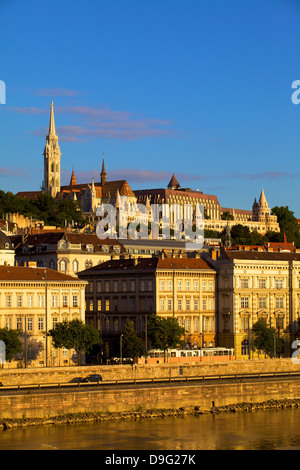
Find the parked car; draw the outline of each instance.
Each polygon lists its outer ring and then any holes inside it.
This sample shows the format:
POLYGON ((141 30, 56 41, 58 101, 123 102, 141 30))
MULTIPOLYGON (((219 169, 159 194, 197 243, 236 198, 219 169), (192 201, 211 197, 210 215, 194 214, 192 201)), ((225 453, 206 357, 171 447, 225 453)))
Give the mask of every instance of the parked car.
POLYGON ((86 380, 82 377, 77 377, 73 378, 73 379, 68 382, 70 383, 79 383, 86 382, 86 380))
POLYGON ((92 374, 88 376, 84 379, 84 380, 88 382, 98 382, 102 381, 102 376, 99 374, 92 374))

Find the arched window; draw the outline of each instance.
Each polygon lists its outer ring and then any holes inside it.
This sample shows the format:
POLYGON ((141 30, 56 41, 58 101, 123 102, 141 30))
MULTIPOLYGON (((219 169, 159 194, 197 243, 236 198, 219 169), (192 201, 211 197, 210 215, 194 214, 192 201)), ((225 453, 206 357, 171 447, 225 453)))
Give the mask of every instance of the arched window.
POLYGON ((49 263, 49 268, 55 270, 55 262, 52 258, 49 263))
POLYGON ((60 265, 60 271, 62 272, 66 272, 67 268, 67 264, 65 260, 61 260, 60 265))
POLYGON ((75 272, 79 271, 79 264, 77 260, 74 260, 73 263, 73 271, 75 272))

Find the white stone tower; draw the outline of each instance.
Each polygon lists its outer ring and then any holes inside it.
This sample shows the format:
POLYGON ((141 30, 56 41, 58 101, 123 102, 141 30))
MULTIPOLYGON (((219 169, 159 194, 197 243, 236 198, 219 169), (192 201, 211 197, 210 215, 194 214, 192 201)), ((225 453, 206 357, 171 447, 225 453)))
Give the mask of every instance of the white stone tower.
POLYGON ((53 105, 53 101, 51 101, 50 121, 49 126, 49 132, 46 138, 46 145, 44 151, 44 183, 43 188, 44 192, 49 194, 55 197, 60 190, 60 176, 61 172, 60 165, 60 159, 61 155, 60 148, 58 144, 58 137, 55 130, 55 126, 53 105))

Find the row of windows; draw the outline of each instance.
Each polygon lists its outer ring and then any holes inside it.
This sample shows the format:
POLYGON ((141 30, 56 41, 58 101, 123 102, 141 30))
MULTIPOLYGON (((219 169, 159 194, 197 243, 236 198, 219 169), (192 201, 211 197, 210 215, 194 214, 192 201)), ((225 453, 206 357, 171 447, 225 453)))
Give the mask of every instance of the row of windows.
MULTIPOLYGON (((250 304, 249 300, 250 300, 248 296, 242 296, 240 300, 240 304, 241 308, 249 308, 250 304)), ((258 308, 262 309, 267 308, 267 297, 258 297, 258 308)), ((280 309, 280 308, 284 308, 284 298, 282 297, 275 297, 275 308, 280 309)))
MULTIPOLYGON (((96 281, 96 288, 98 293, 105 292, 128 292, 126 291, 132 292, 136 292, 136 280, 121 280, 123 281, 116 280, 112 281, 107 280, 103 281, 96 281)), ((153 279, 141 279, 139 282, 139 287, 140 291, 144 292, 153 290, 153 279)), ((87 292, 93 293, 94 289, 94 283, 90 281, 87 287, 87 292)))
MULTIPOLYGON (((187 332, 192 332, 191 328, 193 325, 193 332, 199 332, 199 329, 200 323, 198 318, 191 319, 189 318, 181 319, 183 318, 178 318, 178 322, 180 326, 184 327, 187 332)), ((207 331, 213 332, 214 330, 214 319, 212 318, 207 319, 205 316, 202 320, 202 328, 204 332, 207 331)))
MULTIPOLYGON (((41 332, 45 330, 45 317, 41 317, 27 316, 26 318, 24 317, 17 317, 16 320, 16 325, 15 325, 18 330, 22 331, 26 329, 28 332, 32 332, 35 326, 39 332, 40 330, 41 332), (26 325, 25 323, 26 320, 26 325)), ((13 321, 12 317, 6 317, 5 320, 5 327, 8 329, 12 329, 13 325, 13 321)), ((48 325, 48 328, 54 328, 58 322, 58 318, 53 316, 52 321, 52 326, 48 325)), ((64 317, 62 321, 67 320, 69 319, 64 317)))
MULTIPOLYGON (((198 311, 199 309, 199 299, 193 299, 193 302, 188 298, 185 299, 185 302, 182 301, 184 300, 179 298, 178 300, 177 298, 177 310, 180 311, 189 311, 193 310, 194 311, 198 311)), ((172 311, 173 307, 173 303, 172 299, 162 299, 164 298, 160 299, 160 310, 165 312, 166 308, 168 311, 172 311)), ((214 308, 214 299, 208 299, 204 298, 203 300, 202 298, 202 309, 205 310, 213 310, 214 308)))
MULTIPOLYGON (((27 294, 25 300, 22 294, 17 294, 15 305, 14 303, 12 294, 6 294, 5 299, 5 304, 6 308, 10 308, 14 306, 18 308, 26 307, 30 308, 34 307, 34 295, 32 294, 27 294)), ((69 295, 62 295, 62 307, 69 307, 67 306, 79 307, 79 295, 72 295, 71 306, 69 299, 69 295)), ((37 302, 35 306, 39 308, 45 308, 45 295, 37 295, 37 302)), ((52 297, 52 307, 59 307, 59 295, 55 293, 52 297)))
MULTIPOLYGON (((93 313, 95 306, 98 312, 108 312, 115 311, 113 312, 121 311, 125 311, 136 312, 136 298, 130 298, 128 304, 127 299, 122 300, 120 304, 118 299, 97 299, 96 303, 98 304, 94 305, 94 299, 88 299, 86 302, 86 310, 93 313)), ((153 303, 152 298, 141 298, 139 301, 139 311, 146 311, 151 312, 153 308, 153 303)))
MULTIPOLYGON (((171 280, 166 281, 162 280, 160 282, 160 291, 172 291, 173 289, 173 281, 171 280)), ((214 289, 214 283, 213 281, 209 281, 203 280, 202 283, 202 291, 211 291, 211 293, 214 289)), ((185 291, 190 291, 192 287, 192 281, 186 279, 185 284, 185 291)), ((177 283, 177 291, 183 291, 184 289, 184 284, 182 280, 178 280, 177 283)), ((193 290, 197 292, 198 290, 199 292, 199 282, 200 281, 197 280, 193 281, 193 290)))
MULTIPOLYGON (((272 287, 274 284, 276 289, 282 289, 284 284, 284 283, 282 278, 276 278, 275 280, 275 284, 273 283, 271 278, 259 278, 258 280, 258 284, 257 284, 259 289, 264 289, 272 287)), ((248 278, 241 278, 240 283, 241 288, 249 288, 250 286, 250 279, 248 278)), ((253 284, 251 287, 253 288, 253 284)))

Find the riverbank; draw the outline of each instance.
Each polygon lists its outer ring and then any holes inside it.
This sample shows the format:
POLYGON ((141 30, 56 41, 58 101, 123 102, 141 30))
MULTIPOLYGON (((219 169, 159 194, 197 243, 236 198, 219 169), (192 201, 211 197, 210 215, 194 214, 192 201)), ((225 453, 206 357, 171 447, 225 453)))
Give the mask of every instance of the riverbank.
POLYGON ((198 416, 206 414, 233 413, 244 413, 292 408, 300 408, 300 399, 293 399, 271 400, 258 403, 253 403, 247 402, 217 407, 213 406, 208 410, 201 409, 199 406, 189 407, 183 407, 176 409, 164 409, 140 410, 133 412, 124 412, 100 413, 91 412, 70 414, 43 419, 44 418, 36 419, 25 418, 19 419, 10 419, 0 420, 0 431, 6 431, 15 429, 40 426, 59 425, 73 425, 102 422, 113 422, 134 420, 151 419, 174 417, 183 418, 186 416, 198 416))

